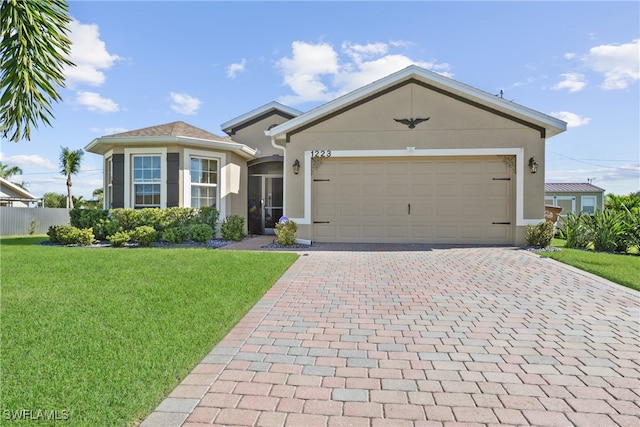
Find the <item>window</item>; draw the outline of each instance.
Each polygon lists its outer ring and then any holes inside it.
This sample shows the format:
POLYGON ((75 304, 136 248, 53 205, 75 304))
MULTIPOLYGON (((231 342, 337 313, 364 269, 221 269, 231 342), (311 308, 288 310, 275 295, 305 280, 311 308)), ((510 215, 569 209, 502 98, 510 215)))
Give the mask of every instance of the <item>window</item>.
POLYGON ((160 207, 161 200, 161 156, 155 155, 143 155, 139 156, 133 156, 133 179, 134 201, 134 208, 156 207, 160 207))
POLYGON ((595 213, 596 203, 596 196, 582 196, 581 199, 581 211, 588 214, 592 215, 595 213))
POLYGON ((196 157, 191 157, 190 165, 191 187, 191 207, 199 208, 202 207, 216 207, 217 201, 218 173, 218 161, 215 159, 211 159, 196 157))

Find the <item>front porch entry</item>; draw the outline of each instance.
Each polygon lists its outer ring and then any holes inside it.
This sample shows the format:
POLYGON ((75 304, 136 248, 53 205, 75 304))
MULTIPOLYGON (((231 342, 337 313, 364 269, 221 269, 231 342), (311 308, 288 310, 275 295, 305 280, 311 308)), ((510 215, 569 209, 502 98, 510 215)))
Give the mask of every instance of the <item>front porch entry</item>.
POLYGON ((248 230, 250 234, 257 235, 267 234, 271 235, 275 234, 275 225, 283 215, 283 165, 282 156, 272 156, 268 158, 257 159, 249 164, 248 172, 249 176, 248 183, 248 193, 249 197, 247 219, 248 217, 248 230))

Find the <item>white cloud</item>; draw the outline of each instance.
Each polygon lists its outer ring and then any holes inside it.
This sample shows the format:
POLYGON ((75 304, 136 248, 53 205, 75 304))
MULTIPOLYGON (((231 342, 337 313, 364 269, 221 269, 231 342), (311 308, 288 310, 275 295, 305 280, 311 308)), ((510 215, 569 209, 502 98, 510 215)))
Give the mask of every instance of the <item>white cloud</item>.
POLYGON ((49 159, 44 158, 39 155, 17 155, 5 157, 0 152, 0 161, 8 164, 17 166, 21 168, 34 168, 55 171, 59 168, 57 165, 52 163, 49 159))
POLYGON ((592 70, 604 75, 604 80, 601 87, 606 90, 625 89, 636 81, 640 79, 640 39, 636 39, 629 43, 602 45, 591 48, 587 54, 582 57, 583 62, 592 70))
POLYGON ((231 78, 235 78, 237 74, 244 71, 246 63, 246 59, 243 58, 240 63, 234 63, 228 66, 227 69, 227 77, 231 78))
POLYGON ((340 52, 336 51, 332 45, 323 42, 315 44, 295 40, 292 44, 292 56, 280 59, 277 64, 284 77, 284 82, 292 90, 294 94, 280 98, 280 102, 291 105, 307 102, 322 102, 330 100, 414 64, 450 77, 448 64, 444 63, 440 64, 433 62, 415 61, 404 55, 390 52, 391 48, 407 46, 407 42, 355 44, 347 41, 342 43, 340 52))
POLYGON ((90 128, 90 132, 97 133, 103 135, 112 135, 118 133, 126 132, 128 130, 127 129, 120 127, 111 127, 103 128, 94 127, 90 128))
POLYGON ((554 112, 550 113, 550 115, 566 122, 567 122, 567 127, 571 128, 586 125, 591 121, 591 118, 582 117, 574 113, 569 112, 565 111, 561 111, 559 112, 554 112))
POLYGON ((104 42, 100 38, 98 26, 94 24, 83 24, 73 19, 69 25, 70 32, 69 37, 72 42, 70 56, 70 60, 76 65, 72 67, 65 66, 64 71, 67 85, 73 87, 78 84, 86 84, 92 86, 99 86, 103 84, 106 78, 104 74, 101 70, 109 69, 121 57, 109 53, 104 42))
POLYGON ((171 109, 181 114, 190 115, 196 114, 202 102, 198 99, 186 94, 171 92, 170 95, 172 103, 171 109))
POLYGON ((119 108, 118 104, 111 100, 112 99, 102 98, 100 94, 94 92, 84 91, 80 91, 76 93, 76 102, 81 105, 85 107, 90 111, 96 111, 105 113, 118 112, 119 108))
POLYGON ((569 93, 577 92, 582 90, 586 86, 585 77, 583 74, 577 73, 565 73, 560 76, 564 79, 552 87, 552 89, 559 90, 567 89, 569 93))

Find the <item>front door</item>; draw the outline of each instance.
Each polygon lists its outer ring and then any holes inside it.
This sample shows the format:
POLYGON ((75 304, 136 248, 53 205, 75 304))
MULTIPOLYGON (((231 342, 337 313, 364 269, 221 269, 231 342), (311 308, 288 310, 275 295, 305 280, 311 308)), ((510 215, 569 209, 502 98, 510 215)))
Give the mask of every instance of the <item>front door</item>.
POLYGON ((249 232, 252 234, 274 234, 275 225, 283 215, 283 180, 282 175, 269 174, 261 175, 251 175, 249 178, 249 210, 248 214, 249 222, 249 232))

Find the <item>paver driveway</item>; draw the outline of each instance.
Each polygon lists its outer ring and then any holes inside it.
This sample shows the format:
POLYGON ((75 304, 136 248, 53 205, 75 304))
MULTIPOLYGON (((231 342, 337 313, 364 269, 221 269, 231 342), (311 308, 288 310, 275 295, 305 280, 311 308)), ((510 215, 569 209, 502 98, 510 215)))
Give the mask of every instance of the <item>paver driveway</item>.
POLYGON ((142 424, 146 426, 164 425, 353 426, 508 425, 579 426, 640 425, 639 294, 589 274, 521 250, 510 248, 464 248, 395 252, 307 252, 293 266, 234 329, 142 424))

